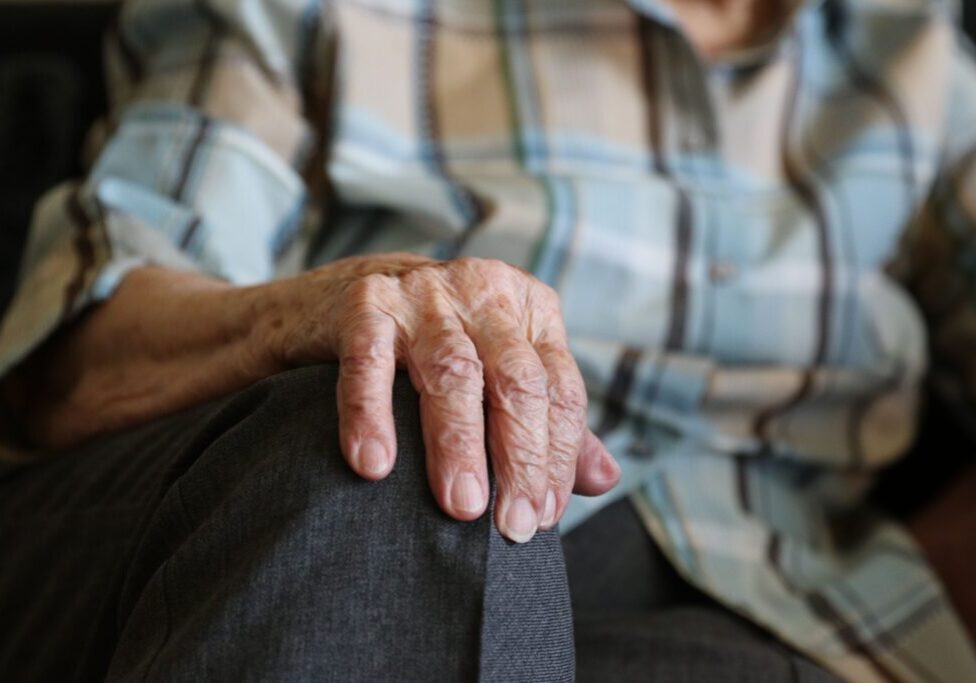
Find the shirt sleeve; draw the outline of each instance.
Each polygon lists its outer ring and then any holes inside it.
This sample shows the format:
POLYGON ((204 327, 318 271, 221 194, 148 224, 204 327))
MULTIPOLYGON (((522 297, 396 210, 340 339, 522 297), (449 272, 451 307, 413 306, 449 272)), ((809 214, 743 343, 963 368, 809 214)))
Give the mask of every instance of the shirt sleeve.
POLYGON ((299 172, 316 138, 304 115, 311 86, 326 53, 326 22, 319 0, 134 0, 122 8, 117 28, 107 40, 106 57, 110 111, 105 126, 109 132, 88 177, 53 188, 36 204, 14 296, 0 326, 0 377, 53 332, 87 306, 110 296, 123 275, 134 267, 149 264, 204 272, 237 284, 257 283, 273 276, 276 258, 298 228, 306 198, 306 187, 299 172))
POLYGON ((928 323, 933 385, 976 435, 976 65, 971 44, 960 34, 955 50, 941 152, 940 169, 932 190, 915 223, 906 235, 900 257, 893 266, 894 274, 910 288, 921 308, 928 323))

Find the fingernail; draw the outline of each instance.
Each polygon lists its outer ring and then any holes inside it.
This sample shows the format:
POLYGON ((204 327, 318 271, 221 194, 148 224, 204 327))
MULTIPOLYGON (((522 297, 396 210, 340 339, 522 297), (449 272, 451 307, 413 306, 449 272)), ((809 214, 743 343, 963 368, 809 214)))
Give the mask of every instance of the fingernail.
POLYGON ((359 465, 362 472, 368 475, 378 477, 385 474, 389 465, 389 460, 386 450, 381 443, 375 440, 365 440, 361 445, 359 450, 358 457, 359 465))
POLYGON ((504 526, 501 530, 502 534, 511 540, 518 543, 524 543, 530 540, 536 532, 538 525, 537 513, 528 498, 520 497, 510 503, 503 519, 504 526))
POLYGON ((457 511, 467 513, 480 513, 484 510, 485 504, 482 488, 476 475, 469 472, 463 472, 456 477, 453 483, 451 491, 451 504, 457 511))
POLYGON ((554 492, 551 488, 546 495, 543 516, 540 526, 545 529, 551 528, 555 524, 556 508, 556 497, 554 492))

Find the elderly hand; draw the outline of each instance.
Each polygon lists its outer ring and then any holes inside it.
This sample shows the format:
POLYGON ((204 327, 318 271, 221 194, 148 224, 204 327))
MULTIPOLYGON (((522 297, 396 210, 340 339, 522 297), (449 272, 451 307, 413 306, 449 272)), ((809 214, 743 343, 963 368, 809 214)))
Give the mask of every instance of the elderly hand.
POLYGON ((60 449, 104 433, 136 425, 239 390, 263 378, 292 367, 336 360, 341 364, 338 392, 341 448, 352 469, 368 479, 381 479, 395 466, 396 446, 392 412, 392 387, 396 366, 406 367, 420 395, 431 488, 441 507, 456 519, 469 520, 482 515, 488 500, 486 438, 497 481, 497 526, 511 540, 523 541, 560 519, 572 491, 593 496, 611 489, 620 475, 616 463, 586 426, 586 396, 581 376, 569 352, 555 292, 526 273, 497 261, 466 259, 440 263, 405 253, 345 259, 297 276, 251 287, 235 287, 203 275, 144 266, 128 274, 112 297, 57 334, 0 383, 0 401, 16 415, 35 445, 60 449))
POLYGON ((339 403, 341 448, 352 469, 367 479, 382 479, 392 470, 397 453, 392 411, 392 387, 396 366, 405 366, 419 395, 431 488, 443 510, 458 519, 471 520, 483 514, 488 501, 486 438, 497 483, 496 524, 505 536, 520 543, 529 540, 539 528, 549 528, 559 520, 573 491, 591 496, 611 489, 620 471, 601 443, 586 427, 586 393, 582 379, 568 348, 556 292, 525 272, 498 261, 473 259, 439 262, 407 254, 345 259, 279 284, 279 314, 271 324, 274 354, 284 366, 302 365, 335 357, 340 362, 339 403))

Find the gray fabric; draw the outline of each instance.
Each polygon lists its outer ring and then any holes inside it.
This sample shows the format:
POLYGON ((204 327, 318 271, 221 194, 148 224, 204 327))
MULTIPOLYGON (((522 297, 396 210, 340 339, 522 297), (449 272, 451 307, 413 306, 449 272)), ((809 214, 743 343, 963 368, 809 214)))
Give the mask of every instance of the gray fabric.
POLYGON ((682 605, 713 604, 706 596, 682 579, 659 550, 626 497, 603 508, 562 539, 570 585, 572 606, 575 613, 647 613, 667 606, 682 605))
POLYGON ((677 606, 646 613, 611 613, 578 615, 576 622, 577 672, 579 681, 642 681, 650 683, 837 683, 838 679, 802 656, 773 641, 730 613, 713 607, 693 606, 677 606))
POLYGON ((706 681, 831 681, 821 670, 708 600, 681 580, 658 553, 625 501, 608 507, 563 539, 571 584, 568 588, 559 538, 551 531, 520 547, 503 540, 486 518, 468 525, 451 521, 438 510, 427 486, 416 396, 401 375, 394 390, 400 461, 384 482, 367 483, 354 476, 338 455, 334 401, 335 367, 296 370, 267 380, 235 396, 32 465, 0 467, 0 677, 7 681, 132 680, 565 681, 573 678, 574 656, 570 599, 575 610, 579 680, 706 681))
POLYGON ((574 656, 572 619, 558 619, 556 615, 572 615, 565 571, 557 571, 556 565, 563 566, 553 558, 563 558, 558 536, 551 532, 539 535, 528 544, 518 545, 507 542, 492 525, 488 554, 497 559, 486 566, 485 607, 482 635, 481 665, 481 679, 493 681, 542 681, 571 679, 574 656), (551 565, 547 580, 540 580, 539 557, 547 558, 551 565))
POLYGON ((572 597, 579 681, 641 681, 649 683, 834 683, 839 679, 693 588, 679 576, 649 537, 628 500, 622 500, 603 509, 563 539, 572 597))
POLYGON ((231 399, 100 442, 42 464, 4 470, 0 478, 0 600, 0 668, 6 680, 92 680, 106 673, 109 680, 499 680, 571 680, 573 671, 572 630, 562 553, 554 532, 518 548, 494 536, 487 516, 472 524, 455 523, 439 512, 427 486, 415 396, 401 376, 395 389, 400 461, 392 476, 380 483, 362 482, 345 466, 338 453, 335 412, 335 367, 299 370, 267 380, 231 399), (504 637, 504 646, 481 640, 504 637))

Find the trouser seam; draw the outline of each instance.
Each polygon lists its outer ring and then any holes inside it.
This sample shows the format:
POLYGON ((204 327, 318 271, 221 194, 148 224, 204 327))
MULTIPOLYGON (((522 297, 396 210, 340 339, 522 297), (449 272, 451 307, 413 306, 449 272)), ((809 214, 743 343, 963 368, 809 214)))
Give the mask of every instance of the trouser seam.
POLYGON ((161 641, 152 656, 147 662, 144 673, 141 679, 144 682, 149 680, 151 674, 156 666, 160 656, 171 638, 172 628, 172 618, 170 606, 169 566, 168 559, 160 566, 161 595, 163 618, 163 633, 161 641))
POLYGON ((488 605, 487 603, 488 595, 489 564, 492 558, 492 545, 491 541, 493 530, 494 509, 496 497, 495 482, 489 467, 489 499, 487 508, 485 513, 488 517, 488 522, 485 528, 484 559, 482 565, 482 573, 483 581, 481 593, 481 607, 479 617, 477 652, 477 681, 481 682, 485 680, 484 675, 485 664, 484 659, 485 652, 488 605))

